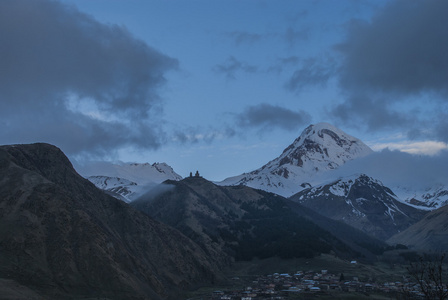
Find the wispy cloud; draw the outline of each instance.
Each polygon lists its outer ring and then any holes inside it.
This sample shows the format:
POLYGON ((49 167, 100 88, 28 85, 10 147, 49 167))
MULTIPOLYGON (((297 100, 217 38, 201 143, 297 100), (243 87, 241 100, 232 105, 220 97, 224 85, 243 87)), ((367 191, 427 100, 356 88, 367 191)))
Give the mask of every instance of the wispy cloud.
POLYGON ((268 67, 267 72, 270 72, 281 73, 285 70, 291 69, 292 68, 296 68, 302 60, 301 58, 295 55, 291 56, 283 57, 278 58, 274 64, 268 67))
POLYGON ((231 32, 225 33, 225 35, 232 39, 235 43, 236 45, 249 44, 253 44, 260 41, 267 36, 260 34, 256 33, 252 33, 244 31, 233 31, 231 32))
POLYGON ((247 45, 253 45, 253 44, 265 41, 272 42, 276 41, 277 43, 280 42, 285 44, 291 48, 309 39, 309 34, 310 30, 308 27, 298 26, 288 26, 284 31, 270 32, 256 33, 244 31, 233 31, 224 33, 224 35, 233 40, 236 45, 239 46, 244 44, 247 45))
POLYGON ((224 127, 220 129, 208 127, 193 127, 189 126, 178 129, 173 132, 171 136, 171 142, 174 143, 184 144, 188 143, 193 144, 197 143, 202 142, 210 143, 216 140, 225 139, 231 137, 233 137, 236 133, 235 129, 228 127, 224 127))
POLYGON ((216 73, 223 74, 228 79, 236 79, 236 74, 240 72, 247 73, 254 73, 258 71, 258 67, 239 60, 232 56, 230 56, 224 63, 216 65, 213 69, 216 73))
MULTIPOLYGON (((299 92, 306 88, 317 86, 325 86, 330 79, 334 76, 335 72, 336 65, 334 60, 330 58, 320 59, 314 57, 303 60, 299 69, 296 69, 286 84, 286 88, 292 91, 299 92)), ((296 61, 290 61, 291 63, 296 61)))

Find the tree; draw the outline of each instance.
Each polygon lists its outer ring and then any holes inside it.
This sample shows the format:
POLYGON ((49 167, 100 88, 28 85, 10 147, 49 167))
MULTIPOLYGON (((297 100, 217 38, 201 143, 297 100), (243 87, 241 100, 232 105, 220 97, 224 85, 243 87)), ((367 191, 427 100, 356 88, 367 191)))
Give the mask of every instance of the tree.
MULTIPOLYGON (((437 299, 441 300, 444 299, 448 299, 448 285, 444 277, 445 273, 443 267, 444 260, 445 254, 439 255, 431 258, 428 256, 426 260, 420 257, 419 261, 414 263, 410 262, 410 267, 407 268, 409 275, 415 280, 419 287, 420 291, 424 296, 424 299, 437 299)), ((409 291, 404 291, 409 295, 409 291)))

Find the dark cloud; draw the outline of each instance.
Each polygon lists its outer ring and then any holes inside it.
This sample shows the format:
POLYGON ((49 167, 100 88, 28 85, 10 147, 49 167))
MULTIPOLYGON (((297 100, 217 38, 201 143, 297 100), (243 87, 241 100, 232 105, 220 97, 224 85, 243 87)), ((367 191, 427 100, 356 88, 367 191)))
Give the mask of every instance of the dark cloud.
POLYGON ((215 72, 220 73, 225 75, 227 79, 236 79, 236 73, 239 72, 250 73, 254 73, 258 71, 257 67, 238 60, 235 57, 231 56, 222 64, 216 65, 213 69, 215 72))
POLYGON ((332 110, 333 115, 345 123, 351 123, 350 125, 367 128, 373 130, 383 130, 400 127, 401 126, 410 126, 414 123, 412 117, 407 114, 395 111, 387 107, 387 101, 378 99, 374 100, 368 96, 363 94, 357 95, 350 96, 341 104, 335 106, 332 110), (362 116, 362 122, 359 122, 359 116, 362 116))
POLYGON ((287 130, 294 130, 303 126, 311 121, 310 115, 306 112, 301 110, 299 111, 294 111, 281 107, 264 103, 259 105, 247 107, 243 112, 236 116, 238 126, 259 128, 263 130, 270 130, 275 128, 279 128, 287 130))
POLYGON ((299 69, 295 71, 289 80, 285 85, 287 89, 292 91, 299 92, 308 87, 313 86, 325 86, 330 79, 334 76, 335 70, 335 62, 331 59, 326 59, 310 58, 303 61, 299 69))
MULTIPOLYGON (((400 105, 409 107, 415 104, 415 98, 420 97, 434 106, 448 101, 448 29, 448 19, 445 15, 448 11, 448 1, 441 0, 419 1, 398 0, 387 3, 370 22, 354 20, 348 25, 348 33, 345 41, 335 47, 342 55, 339 71, 339 82, 344 94, 347 95, 345 103, 336 107, 332 113, 340 120, 346 120, 347 115, 361 122, 367 120, 370 129, 374 130, 380 128, 383 121, 385 127, 392 127, 410 129, 409 135, 415 137, 417 128, 428 124, 429 117, 416 111, 407 112, 409 116, 405 118, 400 111, 400 105), (415 127, 409 128, 411 119, 415 127), (431 97, 421 97, 426 95, 431 95, 431 97)), ((442 134, 443 123, 433 125, 433 131, 438 129, 438 137, 447 140, 448 136, 447 130, 442 134)))
POLYGON ((0 139, 4 142, 22 142, 45 141, 60 145, 66 153, 76 154, 93 152, 98 154, 105 153, 116 147, 130 145, 147 148, 157 147, 161 143, 160 128, 149 120, 155 108, 160 109, 161 102, 157 89, 165 83, 165 72, 177 68, 177 61, 159 52, 133 37, 124 27, 102 24, 71 6, 48 0, 6 0, 0 2, 0 115, 9 130, 0 132, 0 139), (89 108, 101 113, 101 118, 85 112, 88 108, 77 110, 72 108, 83 101, 88 104, 89 108))
POLYGON ((347 40, 337 48, 344 54, 341 78, 341 85, 350 90, 370 90, 378 92, 405 94, 413 94, 428 91, 448 92, 446 81, 448 77, 448 21, 446 15, 448 8, 448 2, 443 0, 417 1, 400 0, 387 5, 370 23, 354 21, 350 24, 347 40))
POLYGON ((118 147, 127 146, 132 146, 143 149, 154 149, 160 146, 164 139, 164 133, 158 128, 144 122, 131 122, 129 126, 117 121, 109 122, 104 122, 96 120, 82 114, 65 111, 58 111, 51 109, 47 111, 35 111, 23 114, 9 120, 9 125, 0 135, 1 139, 13 144, 18 143, 41 141, 47 142, 56 145, 71 155, 86 155, 92 157, 111 156, 118 147))

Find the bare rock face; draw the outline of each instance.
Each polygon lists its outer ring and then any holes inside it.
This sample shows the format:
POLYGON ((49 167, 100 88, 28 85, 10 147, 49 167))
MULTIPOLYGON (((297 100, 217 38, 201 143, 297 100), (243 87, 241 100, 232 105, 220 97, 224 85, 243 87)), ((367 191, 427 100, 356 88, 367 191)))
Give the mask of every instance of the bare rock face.
POLYGON ((212 282, 218 273, 214 259, 206 256, 202 249, 178 231, 156 221, 97 189, 92 183, 78 175, 65 155, 56 147, 46 144, 0 146, 0 272, 1 288, 12 293, 14 286, 25 286, 31 295, 55 299, 91 297, 100 297, 112 299, 152 299, 175 298, 172 292, 199 282, 212 282))

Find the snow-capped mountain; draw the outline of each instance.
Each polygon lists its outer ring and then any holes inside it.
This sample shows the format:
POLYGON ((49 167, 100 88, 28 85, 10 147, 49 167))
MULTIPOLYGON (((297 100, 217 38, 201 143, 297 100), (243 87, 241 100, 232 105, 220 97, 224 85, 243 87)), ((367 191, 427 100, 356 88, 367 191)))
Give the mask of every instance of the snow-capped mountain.
POLYGON ((407 228, 422 218, 424 212, 400 202, 396 195, 387 187, 377 180, 364 174, 361 174, 335 180, 326 184, 322 184, 302 191, 290 198, 290 199, 314 210, 325 216, 333 219, 342 221, 367 233, 378 238, 385 240, 397 233, 407 228))
POLYGON ((122 178, 105 176, 89 176, 87 179, 93 183, 98 188, 108 192, 111 195, 117 198, 126 202, 130 202, 131 200, 130 198, 139 191, 139 186, 134 182, 122 178))
POLYGON ((99 188, 108 192, 117 198, 127 202, 134 200, 138 196, 152 188, 156 185, 166 180, 180 180, 183 178, 175 172, 170 166, 165 163, 156 163, 152 164, 146 163, 141 164, 137 163, 131 163, 129 164, 102 164, 93 171, 97 174, 95 175, 86 176, 87 179, 93 183, 99 188))
POLYGON ((289 146, 284 150, 282 154, 259 169, 237 176, 228 178, 217 184, 224 185, 246 185, 255 188, 264 190, 288 197, 309 186, 309 182, 313 176, 336 168, 351 160, 368 155, 374 151, 358 139, 347 134, 341 130, 327 123, 318 123, 318 124, 307 127, 297 139, 289 146))
POLYGON ((442 185, 436 185, 436 186, 424 189, 425 190, 416 190, 411 187, 402 187, 404 186, 395 187, 394 190, 397 195, 401 201, 412 206, 417 207, 424 210, 432 210, 437 209, 448 204, 448 186, 442 185))

